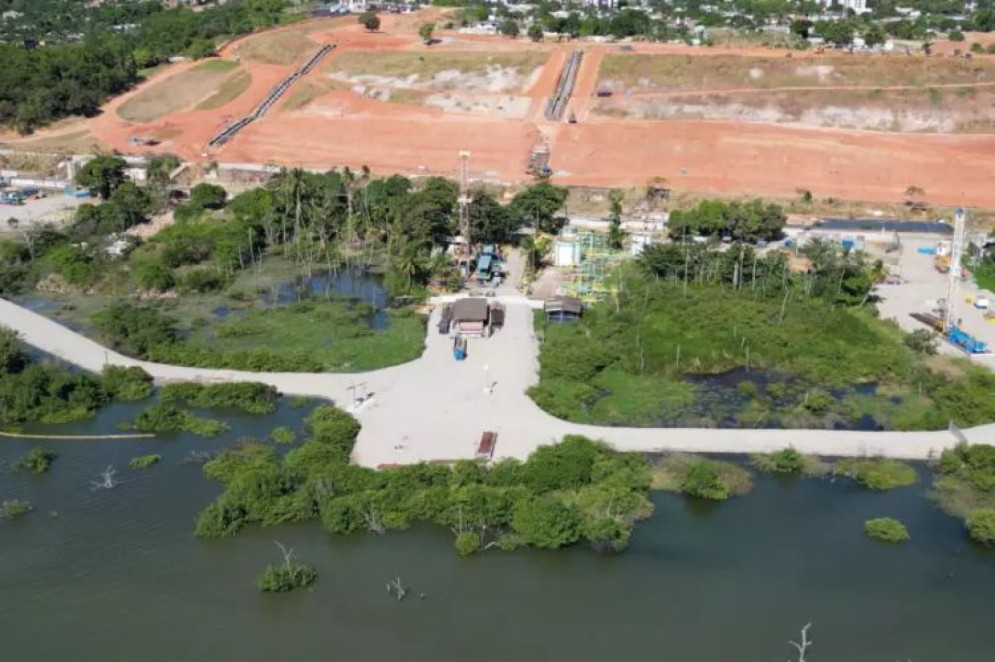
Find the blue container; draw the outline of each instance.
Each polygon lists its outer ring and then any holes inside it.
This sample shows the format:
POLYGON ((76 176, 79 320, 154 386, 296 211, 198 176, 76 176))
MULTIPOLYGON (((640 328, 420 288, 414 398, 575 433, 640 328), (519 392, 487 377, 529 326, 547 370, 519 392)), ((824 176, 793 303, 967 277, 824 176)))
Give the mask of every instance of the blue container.
POLYGON ((925 255, 936 255, 936 247, 923 247, 917 249, 917 253, 925 255))

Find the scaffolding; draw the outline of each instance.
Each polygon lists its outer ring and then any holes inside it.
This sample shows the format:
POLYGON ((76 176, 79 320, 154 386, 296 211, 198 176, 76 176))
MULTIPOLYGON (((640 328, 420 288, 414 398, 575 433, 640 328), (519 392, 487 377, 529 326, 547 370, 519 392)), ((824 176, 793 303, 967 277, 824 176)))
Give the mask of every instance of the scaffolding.
POLYGON ((579 246, 579 262, 573 266, 562 288, 564 294, 576 297, 587 303, 594 303, 613 293, 615 286, 610 281, 625 253, 611 249, 608 245, 608 238, 606 234, 594 232, 579 232, 572 238, 579 246))

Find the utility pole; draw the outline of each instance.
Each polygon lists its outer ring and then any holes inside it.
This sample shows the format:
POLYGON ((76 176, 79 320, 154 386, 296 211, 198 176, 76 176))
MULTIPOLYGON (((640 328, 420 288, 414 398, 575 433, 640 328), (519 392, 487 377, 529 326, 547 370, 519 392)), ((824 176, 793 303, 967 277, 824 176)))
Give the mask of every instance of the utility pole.
POLYGON ((944 316, 944 333, 949 334, 956 321, 954 304, 958 295, 959 284, 961 273, 961 265, 965 232, 965 210, 959 206, 955 212, 954 232, 951 245, 947 295, 944 316))
POLYGON ((469 264, 472 253, 471 244, 471 231, 469 213, 469 206, 470 202, 469 187, 468 160, 470 156, 470 151, 459 151, 460 165, 459 179, 460 183, 460 189, 458 201, 459 205, 459 233, 463 243, 460 247, 458 258, 465 261, 466 274, 469 274, 469 264))

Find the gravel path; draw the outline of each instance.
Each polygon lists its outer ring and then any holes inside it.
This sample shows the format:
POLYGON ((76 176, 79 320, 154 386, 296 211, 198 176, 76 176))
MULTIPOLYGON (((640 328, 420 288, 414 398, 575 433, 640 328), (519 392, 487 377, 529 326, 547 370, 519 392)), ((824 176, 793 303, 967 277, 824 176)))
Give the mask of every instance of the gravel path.
MULTIPOLYGON (((16 330, 27 343, 88 370, 100 371, 105 364, 141 366, 159 381, 258 381, 273 385, 284 394, 329 398, 355 414, 363 425, 354 453, 355 462, 367 466, 472 458, 482 431, 498 432, 496 457, 524 458, 538 446, 555 442, 566 434, 581 434, 606 441, 621 450, 644 451, 676 450, 724 453, 766 452, 793 445, 802 452, 839 456, 881 455, 909 459, 925 459, 958 442, 951 432, 871 432, 853 431, 599 427, 569 423, 550 416, 538 408, 524 393, 537 379, 537 344, 532 329, 532 304, 521 295, 500 296, 508 308, 505 328, 489 339, 470 339, 467 360, 458 362, 452 358, 450 337, 436 333, 436 311, 429 323, 425 352, 420 359, 400 366, 359 374, 262 373, 182 367, 139 361, 115 353, 53 321, 0 298, 0 324, 16 330), (367 397, 355 406, 354 395, 367 397)), ((995 443, 995 423, 963 431, 970 442, 995 443)))

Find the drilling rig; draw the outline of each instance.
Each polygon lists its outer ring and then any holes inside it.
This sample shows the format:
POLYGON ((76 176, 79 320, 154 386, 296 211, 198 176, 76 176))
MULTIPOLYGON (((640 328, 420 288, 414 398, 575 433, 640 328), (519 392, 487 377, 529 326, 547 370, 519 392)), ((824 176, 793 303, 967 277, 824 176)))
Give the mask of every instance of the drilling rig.
POLYGON ((460 187, 458 200, 459 208, 459 232, 457 248, 455 253, 457 264, 464 276, 469 275, 472 252, 471 226, 469 212, 470 197, 469 192, 469 179, 468 160, 470 156, 470 151, 460 151, 459 182, 460 187))
POLYGON ((957 208, 955 215, 954 232, 951 244, 950 264, 946 299, 943 312, 943 333, 947 340, 969 354, 979 354, 987 352, 987 344, 961 329, 956 314, 956 305, 962 273, 962 260, 965 237, 965 212, 963 208, 957 208))

